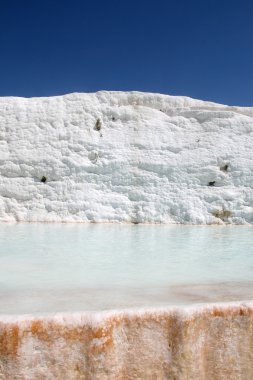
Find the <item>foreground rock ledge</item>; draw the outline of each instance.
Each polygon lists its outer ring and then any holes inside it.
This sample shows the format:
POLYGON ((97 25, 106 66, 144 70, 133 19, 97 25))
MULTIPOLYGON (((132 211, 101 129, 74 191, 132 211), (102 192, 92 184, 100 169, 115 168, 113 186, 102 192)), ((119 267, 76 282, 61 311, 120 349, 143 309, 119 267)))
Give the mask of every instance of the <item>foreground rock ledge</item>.
POLYGON ((253 302, 217 304, 203 306, 161 309, 157 310, 70 314, 41 317, 18 317, 2 316, 0 320, 0 379, 10 380, 37 379, 93 379, 116 379, 178 379, 182 380, 217 379, 249 380, 253 378, 253 302))

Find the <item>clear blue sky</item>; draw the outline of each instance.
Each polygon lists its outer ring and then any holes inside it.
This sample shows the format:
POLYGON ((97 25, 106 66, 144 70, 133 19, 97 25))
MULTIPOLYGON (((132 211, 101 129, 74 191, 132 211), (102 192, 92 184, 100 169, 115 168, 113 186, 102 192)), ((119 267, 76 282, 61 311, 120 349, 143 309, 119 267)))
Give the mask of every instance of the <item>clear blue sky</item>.
POLYGON ((45 96, 62 94, 72 92, 93 92, 99 90, 132 90, 157 92, 175 95, 184 95, 229 104, 253 106, 253 0, 213 0, 152 0, 89 0, 0 0, 0 96, 45 96))

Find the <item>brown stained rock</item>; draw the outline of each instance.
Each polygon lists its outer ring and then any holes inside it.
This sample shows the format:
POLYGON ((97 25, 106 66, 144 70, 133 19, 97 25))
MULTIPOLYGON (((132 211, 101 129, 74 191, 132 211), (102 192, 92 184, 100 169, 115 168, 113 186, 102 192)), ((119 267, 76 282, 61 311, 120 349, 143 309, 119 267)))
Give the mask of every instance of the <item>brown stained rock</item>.
POLYGON ((222 380, 253 379, 253 303, 246 304, 217 304, 195 308, 173 308, 161 311, 106 313, 87 317, 86 313, 76 316, 33 318, 10 321, 2 317, 0 324, 0 379, 8 380, 19 379, 57 379, 91 380, 164 379, 186 380, 207 379, 222 380))
POLYGON ((6 326, 0 322, 0 357, 3 356, 14 356, 14 358, 17 354, 19 342, 19 326, 16 324, 11 324, 7 326, 6 326))
POLYGON ((227 210, 223 210, 225 209, 221 210, 215 211, 212 213, 214 217, 218 218, 224 221, 228 219, 228 218, 232 216, 233 213, 231 211, 227 210))

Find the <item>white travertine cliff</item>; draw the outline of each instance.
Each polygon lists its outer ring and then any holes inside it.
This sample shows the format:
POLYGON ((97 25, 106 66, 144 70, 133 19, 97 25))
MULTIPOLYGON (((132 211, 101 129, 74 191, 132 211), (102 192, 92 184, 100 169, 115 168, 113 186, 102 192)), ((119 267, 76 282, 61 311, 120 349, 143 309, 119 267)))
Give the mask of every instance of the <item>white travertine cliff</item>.
POLYGON ((76 94, 47 98, 0 98, 0 221, 107 222, 162 223, 219 224, 227 223, 242 224, 253 223, 253 108, 230 107, 189 98, 137 92, 102 92, 92 94, 76 94))

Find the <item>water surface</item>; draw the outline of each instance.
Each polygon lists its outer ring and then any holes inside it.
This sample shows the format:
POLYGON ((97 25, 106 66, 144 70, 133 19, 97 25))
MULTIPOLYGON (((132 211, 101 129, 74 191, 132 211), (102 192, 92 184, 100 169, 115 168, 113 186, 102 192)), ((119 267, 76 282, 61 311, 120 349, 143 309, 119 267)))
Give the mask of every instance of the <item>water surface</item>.
POLYGON ((187 304, 197 302, 227 301, 253 298, 253 260, 252 227, 240 226, 186 226, 91 224, 0 224, 0 313, 28 313, 82 310, 99 310, 117 308, 151 306, 174 304, 187 304))

